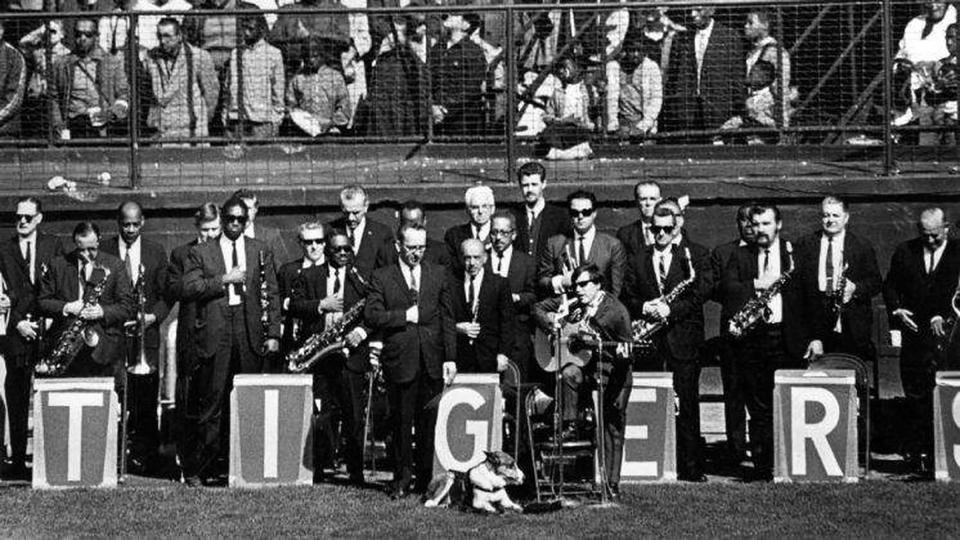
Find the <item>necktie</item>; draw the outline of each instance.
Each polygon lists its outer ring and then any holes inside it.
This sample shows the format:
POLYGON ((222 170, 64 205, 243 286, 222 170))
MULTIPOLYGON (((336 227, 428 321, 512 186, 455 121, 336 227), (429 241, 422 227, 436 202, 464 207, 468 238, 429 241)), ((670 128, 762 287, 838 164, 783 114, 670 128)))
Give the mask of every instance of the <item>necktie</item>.
POLYGON ((31 283, 35 282, 35 272, 33 266, 33 256, 31 248, 31 242, 27 241, 25 245, 25 251, 23 254, 24 259, 28 268, 28 272, 31 283))
POLYGON ((582 265, 586 263, 586 256, 584 246, 584 236, 579 236, 578 239, 578 265, 582 265))
POLYGON ((645 245, 651 245, 655 242, 651 231, 649 226, 643 226, 642 230, 643 234, 643 240, 645 245))
POLYGON ((665 256, 664 252, 659 254, 658 271, 658 283, 661 293, 663 292, 665 285, 666 274, 667 270, 666 265, 665 256))
POLYGON ((354 235, 355 233, 354 229, 352 229, 348 228, 348 237, 351 248, 355 247, 355 239, 354 235))
POLYGON ((335 295, 339 293, 341 289, 340 269, 335 269, 334 271, 335 279, 333 287, 333 294, 335 295))
POLYGON ((828 239, 828 244, 826 254, 825 268, 826 280, 826 286, 825 288, 826 292, 831 293, 834 289, 834 270, 835 272, 833 257, 833 238, 828 239))
POLYGON ((502 269, 503 258, 502 253, 498 258, 496 271, 499 275, 501 273, 502 269))
POLYGON ((926 268, 926 273, 928 274, 932 273, 933 269, 933 262, 934 252, 931 250, 925 250, 926 268))
POLYGON ((414 304, 418 303, 419 299, 419 290, 415 273, 414 268, 410 268, 410 289, 412 294, 414 298, 414 304))
POLYGON ((84 300, 86 281, 86 276, 87 262, 82 262, 79 270, 78 281, 79 299, 84 300))
MULTIPOLYGON (((236 241, 232 241, 232 268, 238 268, 239 264, 236 241)), ((240 296, 240 291, 238 283, 231 283, 230 286, 232 290, 234 295, 240 296)))
POLYGON ((769 271, 770 265, 770 260, 769 262, 770 254, 769 249, 765 249, 764 252, 763 269, 763 273, 765 274, 769 271))
POLYGON ((127 268, 130 276, 133 282, 136 283, 138 277, 138 273, 134 267, 131 254, 131 244, 126 244, 126 249, 123 261, 127 268))
POLYGON ((474 285, 475 278, 471 277, 469 280, 468 289, 468 296, 467 300, 471 310, 473 309, 475 302, 476 298, 475 291, 475 283, 474 285))

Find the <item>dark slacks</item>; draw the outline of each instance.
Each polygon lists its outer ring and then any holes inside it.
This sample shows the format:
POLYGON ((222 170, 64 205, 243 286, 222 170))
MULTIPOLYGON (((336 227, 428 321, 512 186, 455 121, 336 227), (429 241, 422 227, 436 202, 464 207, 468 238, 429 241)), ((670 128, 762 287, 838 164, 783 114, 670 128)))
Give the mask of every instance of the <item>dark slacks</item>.
POLYGON ((4 383, 7 401, 7 410, 9 418, 10 439, 9 443, 11 459, 15 465, 23 465, 25 461, 28 435, 28 424, 29 404, 32 388, 33 367, 31 361, 32 354, 8 355, 4 357, 7 371, 5 383, 4 383))
POLYGON ((393 443, 395 463, 394 481, 397 488, 408 488, 415 473, 417 480, 417 487, 425 487, 431 480, 434 443, 434 427, 436 419, 436 409, 427 409, 428 403, 443 391, 443 379, 433 379, 427 373, 425 368, 421 365, 420 372, 412 381, 404 383, 387 382, 388 400, 392 416, 391 422, 394 427, 394 439, 393 443), (416 443, 416 456, 412 450, 416 443), (412 430, 416 427, 415 440, 412 430))
POLYGON ((752 458, 756 474, 761 477, 766 477, 772 474, 773 464, 773 400, 774 374, 776 370, 788 367, 788 359, 780 325, 769 325, 763 324, 737 344, 736 348, 741 368, 736 372, 750 416, 750 437, 753 454, 752 458))
MULTIPOLYGON (((159 370, 149 375, 139 375, 127 374, 127 386, 129 393, 127 398, 128 424, 128 437, 130 444, 130 455, 139 458, 149 458, 157 452, 159 447, 159 420, 158 416, 159 386, 159 370)), ((127 367, 135 365, 139 359, 139 343, 137 339, 131 337, 128 341, 128 350, 127 367)), ((148 363, 156 368, 159 360, 159 349, 147 347, 145 351, 148 363)))
POLYGON ((935 385, 935 374, 939 367, 938 354, 931 336, 923 335, 911 338, 905 333, 900 361, 900 375, 905 397, 906 415, 904 429, 904 450, 913 453, 925 453, 932 456, 933 446, 932 398, 935 385))
POLYGON ((739 462, 746 454, 746 421, 745 402, 737 371, 740 369, 731 336, 722 336, 719 349, 720 365, 720 371, 723 389, 725 430, 730 458, 739 462))
POLYGON ((361 475, 363 470, 362 453, 366 379, 362 373, 356 373, 345 368, 340 362, 332 364, 314 375, 314 397, 320 400, 320 410, 316 417, 315 461, 318 472, 323 468, 333 468, 338 451, 346 463, 350 475, 361 475), (341 439, 345 446, 341 448, 340 443, 341 439))
POLYGON ((700 438, 699 386, 700 368, 697 358, 687 359, 678 359, 674 357, 665 341, 660 339, 656 355, 637 364, 647 371, 655 371, 664 370, 673 374, 673 385, 679 404, 679 413, 677 419, 677 459, 680 475, 699 475, 702 471, 702 456, 700 438))

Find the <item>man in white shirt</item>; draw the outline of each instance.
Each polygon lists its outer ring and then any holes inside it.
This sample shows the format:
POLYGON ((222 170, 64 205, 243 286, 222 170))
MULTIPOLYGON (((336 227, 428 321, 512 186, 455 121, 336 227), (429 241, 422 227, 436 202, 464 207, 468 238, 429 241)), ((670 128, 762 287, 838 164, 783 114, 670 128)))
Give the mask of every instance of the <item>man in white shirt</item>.
POLYGON ((490 218, 496 210, 496 206, 493 191, 489 186, 479 185, 467 188, 464 198, 469 221, 465 223, 451 227, 445 233, 444 240, 448 247, 451 257, 454 262, 453 266, 456 274, 463 269, 462 262, 460 255, 460 246, 464 240, 472 238, 480 240, 486 249, 489 249, 491 241, 490 232, 490 218))

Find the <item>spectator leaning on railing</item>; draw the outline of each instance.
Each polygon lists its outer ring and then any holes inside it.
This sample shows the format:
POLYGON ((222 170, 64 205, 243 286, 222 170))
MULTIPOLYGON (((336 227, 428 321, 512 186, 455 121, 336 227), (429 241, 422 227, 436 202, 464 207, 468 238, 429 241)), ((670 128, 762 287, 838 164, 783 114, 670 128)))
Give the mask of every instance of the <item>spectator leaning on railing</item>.
POLYGON ((163 18, 157 28, 159 46, 148 53, 146 68, 150 78, 153 100, 150 104, 147 125, 163 138, 207 136, 209 123, 219 98, 219 86, 212 60, 207 52, 183 42, 179 23, 174 18, 163 18))
POLYGON ((20 111, 26 87, 27 77, 27 72, 23 55, 15 48, 3 40, 4 22, 0 19, 0 137, 19 137, 20 125, 20 111))
POLYGON ((97 21, 93 18, 74 19, 75 44, 72 53, 59 59, 53 66, 53 95, 55 102, 52 120, 54 129, 61 139, 105 137, 125 121, 129 110, 129 88, 123 64, 119 57, 107 54, 98 45, 97 21))
POLYGON ((239 19, 243 44, 232 52, 227 69, 227 79, 224 85, 227 103, 223 113, 223 121, 229 135, 236 137, 240 135, 242 123, 242 135, 263 138, 276 137, 284 112, 284 94, 285 84, 283 60, 279 50, 266 42, 267 21, 261 12, 254 12, 239 19), (242 76, 238 76, 238 66, 242 67, 242 76))
MULTIPOLYGON (((780 97, 780 110, 782 117, 779 125, 789 126, 792 102, 797 99, 797 90, 791 86, 791 64, 789 52, 780 45, 775 38, 771 36, 772 14, 766 10, 757 8, 748 11, 743 33, 752 44, 752 48, 746 55, 746 71, 748 76, 756 63, 761 60, 765 61, 779 70, 774 72, 775 79, 771 86, 772 94, 780 97)), ((772 114, 771 118, 776 118, 776 114, 772 114)))

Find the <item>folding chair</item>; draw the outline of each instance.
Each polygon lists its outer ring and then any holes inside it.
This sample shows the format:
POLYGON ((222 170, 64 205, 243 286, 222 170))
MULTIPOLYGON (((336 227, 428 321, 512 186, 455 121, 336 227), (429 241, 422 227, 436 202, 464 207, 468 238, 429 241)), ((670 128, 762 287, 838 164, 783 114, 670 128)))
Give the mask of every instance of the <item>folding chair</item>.
POLYGON ((855 372, 855 384, 858 397, 858 418, 859 432, 863 442, 862 446, 857 445, 864 449, 864 477, 869 476, 870 462, 870 409, 871 395, 869 369, 866 362, 854 355, 839 353, 829 353, 821 356, 809 364, 808 369, 815 370, 851 370, 855 372))

